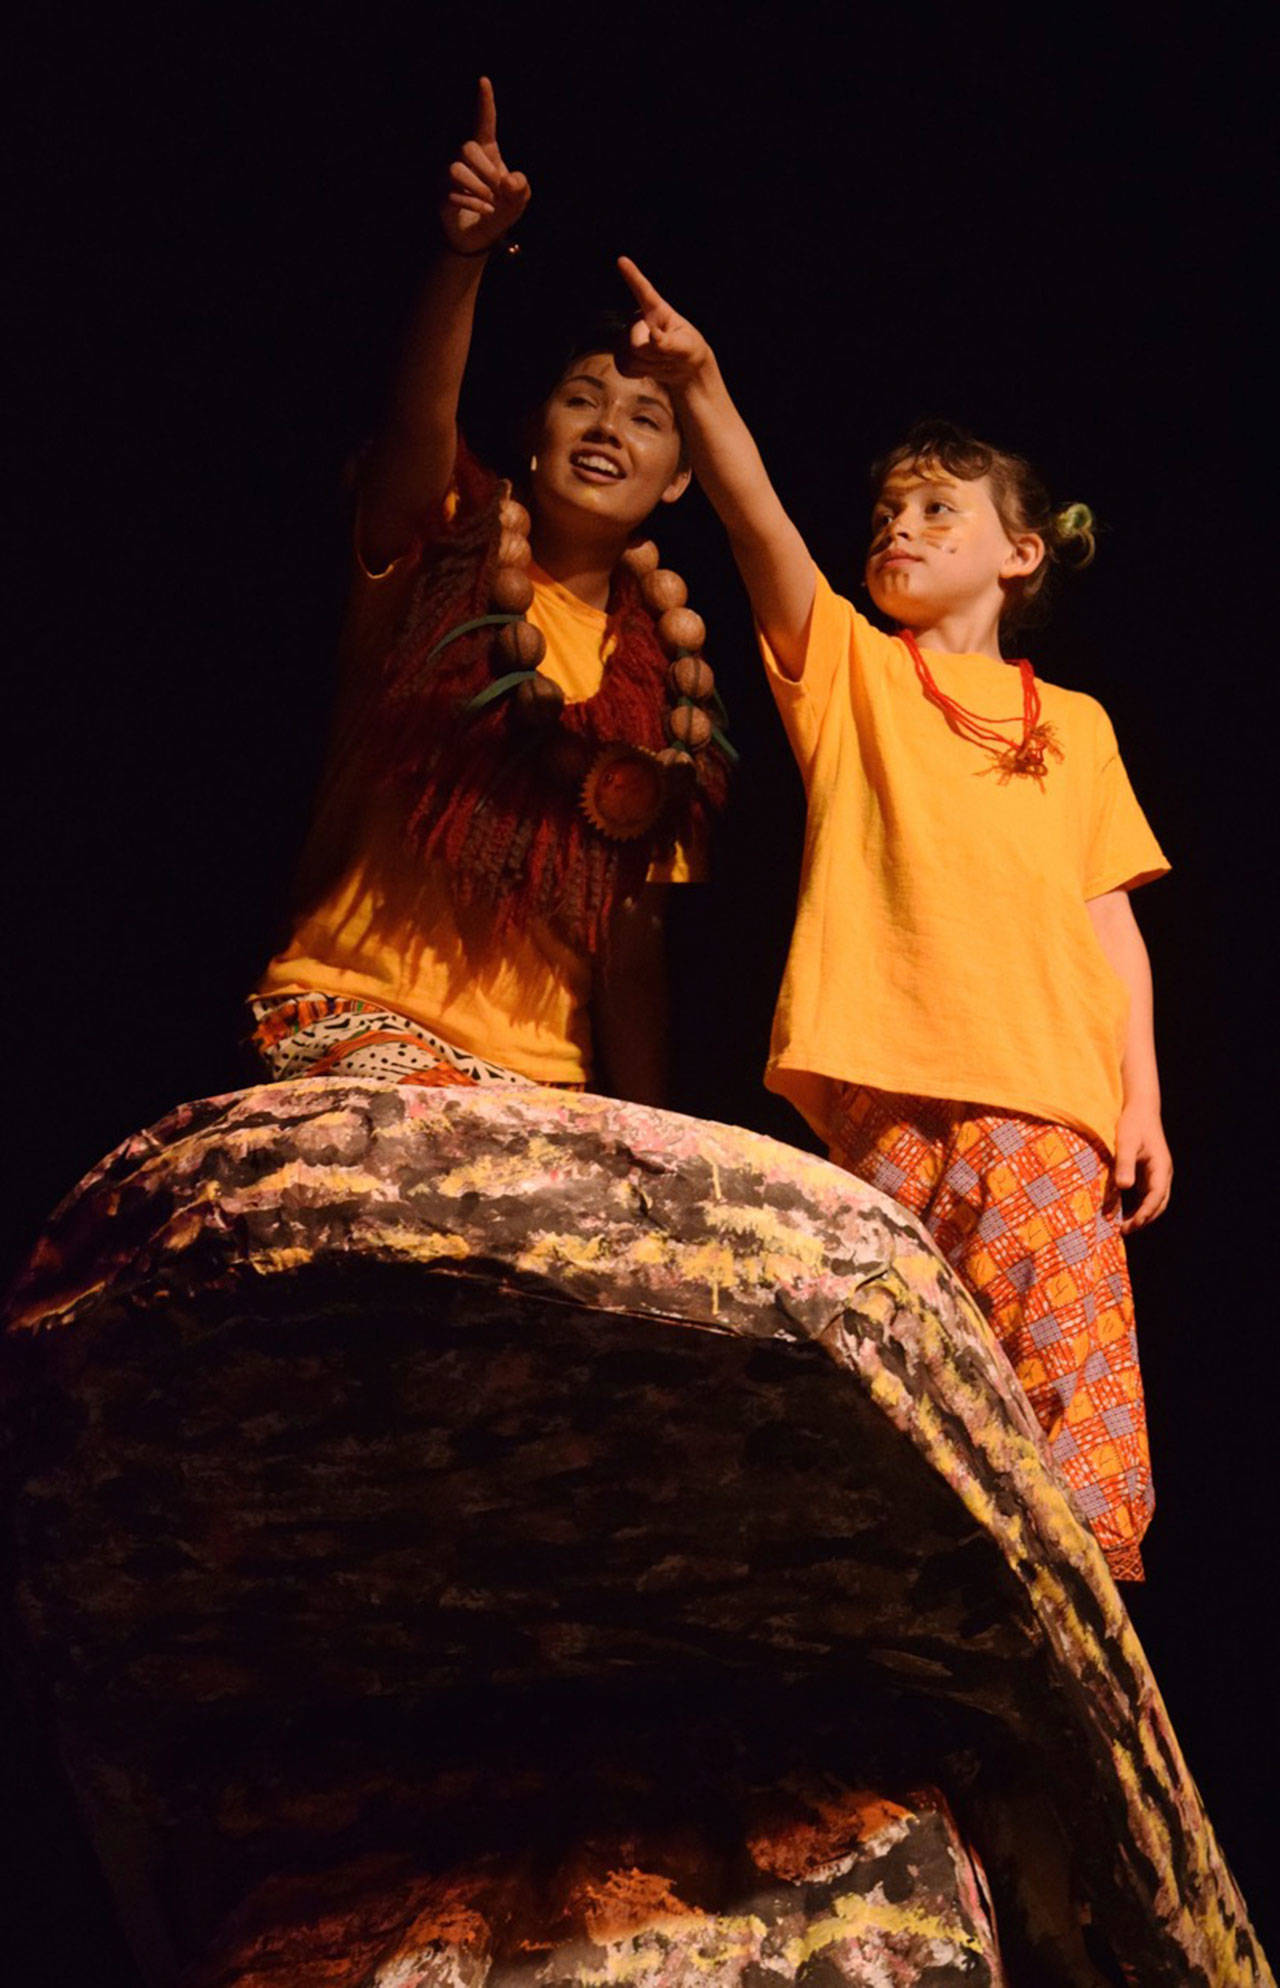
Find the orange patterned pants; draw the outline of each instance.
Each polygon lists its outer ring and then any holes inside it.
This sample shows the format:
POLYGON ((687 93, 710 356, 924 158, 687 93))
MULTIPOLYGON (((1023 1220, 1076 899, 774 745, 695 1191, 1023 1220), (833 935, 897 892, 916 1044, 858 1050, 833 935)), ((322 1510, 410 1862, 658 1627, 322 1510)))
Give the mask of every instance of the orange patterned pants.
POLYGON ((902 1203, 923 1222, 990 1322, 1047 1436, 1052 1455, 1118 1579, 1143 1579, 1139 1545, 1154 1509, 1144 1403, 1134 1332, 1131 1290, 1106 1154, 1086 1136, 1062 1125, 966 1105, 847 1085, 832 1117, 832 1160, 902 1203))
MULTIPOLYGON (((433 1087, 505 1084, 529 1086, 537 1081, 452 1045, 409 1016, 351 997, 309 993, 256 996, 249 1001, 252 1028, 247 1042, 274 1081, 332 1075, 373 1078, 392 1083, 433 1087)), ((540 1086, 562 1090, 582 1090, 578 1082, 540 1086)))

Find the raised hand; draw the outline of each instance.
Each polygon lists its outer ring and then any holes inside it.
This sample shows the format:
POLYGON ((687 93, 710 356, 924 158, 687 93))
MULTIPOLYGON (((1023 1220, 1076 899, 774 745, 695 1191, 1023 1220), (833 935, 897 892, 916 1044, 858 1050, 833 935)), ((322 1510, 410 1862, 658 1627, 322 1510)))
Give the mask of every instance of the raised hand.
POLYGON ((631 352, 629 369, 655 379, 676 390, 691 383, 710 365, 712 354, 705 338, 690 322, 680 316, 649 281, 630 258, 620 257, 617 264, 642 314, 632 326, 630 336, 631 352))
POLYGON ((441 210, 441 223, 447 244, 459 254, 477 256, 489 249, 518 222, 528 203, 531 190, 525 174, 508 170, 497 142, 496 108, 492 83, 487 76, 479 80, 475 131, 450 166, 449 190, 441 210))

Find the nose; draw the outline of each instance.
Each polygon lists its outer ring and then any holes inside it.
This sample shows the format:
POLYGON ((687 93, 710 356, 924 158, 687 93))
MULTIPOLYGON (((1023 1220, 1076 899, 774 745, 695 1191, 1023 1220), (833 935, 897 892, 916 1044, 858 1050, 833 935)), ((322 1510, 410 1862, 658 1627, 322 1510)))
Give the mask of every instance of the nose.
POLYGON ((592 439, 612 442, 616 447, 620 439, 620 425, 615 404, 611 402, 594 410, 592 419, 584 433, 583 440, 592 439))

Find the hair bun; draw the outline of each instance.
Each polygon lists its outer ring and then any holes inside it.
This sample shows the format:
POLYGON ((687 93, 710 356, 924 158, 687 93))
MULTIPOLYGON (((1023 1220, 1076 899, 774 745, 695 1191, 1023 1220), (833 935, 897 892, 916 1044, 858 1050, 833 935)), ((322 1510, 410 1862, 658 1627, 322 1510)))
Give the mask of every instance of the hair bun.
POLYGON ((1076 501, 1063 506, 1053 514, 1054 535, 1059 546, 1064 549, 1070 547, 1074 556, 1074 563, 1081 566, 1088 564, 1096 553, 1095 520, 1092 510, 1086 503, 1076 501))

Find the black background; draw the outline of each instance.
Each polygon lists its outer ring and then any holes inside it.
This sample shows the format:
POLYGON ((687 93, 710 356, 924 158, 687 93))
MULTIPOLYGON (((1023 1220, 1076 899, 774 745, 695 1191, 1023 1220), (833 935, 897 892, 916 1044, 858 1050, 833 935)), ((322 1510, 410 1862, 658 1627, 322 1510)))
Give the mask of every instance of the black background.
MULTIPOLYGON (((470 118, 476 73, 494 75, 504 151, 534 182, 521 257, 488 273, 465 413, 491 454, 544 384, 575 323, 597 304, 625 301, 611 259, 625 250, 710 337, 785 497, 838 588, 858 586, 869 460, 921 412, 945 412, 1032 456, 1061 498, 1085 497, 1105 524, 1096 568, 1068 588, 1032 652, 1042 674, 1101 696, 1175 875, 1138 899, 1156 973, 1167 1123, 1179 1171, 1169 1216, 1132 1249, 1160 1506, 1133 1611, 1190 1762, 1264 1938, 1274 1924, 1273 1400, 1275 1392, 1270 828, 1277 735, 1270 702, 1277 504, 1261 357, 1268 177, 1258 53, 1228 16, 1199 21, 1190 40, 1126 19, 975 10, 704 6, 486 11, 482 22, 430 7, 193 9, 44 24, 21 67, 18 328, 26 337, 10 378, 18 456, 5 762, 7 1267, 18 1262, 48 1208, 104 1150, 181 1099, 238 1085, 238 1000, 270 950, 321 747, 344 568, 343 459, 372 428, 403 313, 432 240, 437 179, 470 118)), ((689 578, 744 760, 712 884, 683 895, 673 922, 678 1106, 803 1142, 804 1128, 759 1082, 799 869, 802 794, 756 663, 744 602, 714 518, 696 493, 662 524, 663 557, 689 578)), ((24 1981, 133 1981, 34 1734, 15 1741, 15 1794, 3 1857, 20 1935, 44 1945, 24 1981)), ((992 1027, 1000 1027, 1001 960, 991 959, 992 1027)))

